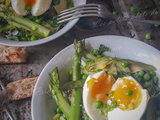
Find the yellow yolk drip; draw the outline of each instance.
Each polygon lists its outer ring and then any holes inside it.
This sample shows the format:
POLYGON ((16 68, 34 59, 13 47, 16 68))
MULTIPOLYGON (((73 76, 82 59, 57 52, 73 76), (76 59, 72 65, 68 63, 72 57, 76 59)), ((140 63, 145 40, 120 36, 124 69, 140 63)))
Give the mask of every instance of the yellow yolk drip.
POLYGON ((28 5, 30 5, 32 7, 36 2, 36 0, 25 0, 25 4, 28 5))
POLYGON ((93 100, 99 100, 103 102, 104 104, 106 103, 108 99, 108 95, 111 91, 111 88, 115 81, 115 79, 107 74, 106 73, 102 73, 97 79, 93 78, 90 79, 87 83, 87 88, 91 87, 91 96, 93 100))
POLYGON ((113 96, 113 101, 117 101, 117 107, 118 107, 122 110, 133 110, 137 108, 140 104, 142 99, 141 87, 138 82, 137 84, 135 81, 128 79, 120 78, 122 79, 119 79, 118 83, 116 83, 114 92, 112 98, 113 96), (126 95, 126 93, 128 90, 132 90, 133 94, 130 96, 126 95))

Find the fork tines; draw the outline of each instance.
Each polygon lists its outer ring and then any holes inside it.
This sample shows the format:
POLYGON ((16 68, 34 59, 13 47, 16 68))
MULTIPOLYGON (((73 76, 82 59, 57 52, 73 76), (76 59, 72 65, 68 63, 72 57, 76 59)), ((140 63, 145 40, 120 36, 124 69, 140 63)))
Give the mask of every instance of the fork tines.
POLYGON ((82 17, 93 16, 102 17, 99 13, 101 10, 101 5, 99 4, 87 4, 78 6, 68 9, 67 9, 59 13, 61 14, 58 15, 57 22, 58 23, 60 23, 68 21, 74 19, 82 17))

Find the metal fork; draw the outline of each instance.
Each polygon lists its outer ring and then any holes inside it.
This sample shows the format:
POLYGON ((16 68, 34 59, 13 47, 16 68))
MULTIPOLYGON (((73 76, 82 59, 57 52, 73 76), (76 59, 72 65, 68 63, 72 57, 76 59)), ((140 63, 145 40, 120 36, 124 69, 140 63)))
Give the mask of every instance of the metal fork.
POLYGON ((2 107, 8 115, 10 119, 10 120, 14 120, 13 116, 12 115, 8 109, 6 103, 8 100, 8 94, 6 89, 1 80, 0 81, 0 85, 2 89, 2 91, 0 91, 0 107, 2 107))
POLYGON ((160 25, 160 21, 156 20, 141 20, 137 19, 129 18, 122 17, 115 15, 112 14, 107 7, 108 6, 105 6, 101 4, 87 4, 78 6, 68 9, 67 9, 59 13, 59 15, 57 17, 57 22, 58 24, 61 23, 76 19, 77 18, 93 16, 98 17, 105 18, 109 20, 118 20, 125 21, 140 22, 152 24, 156 24, 160 25))

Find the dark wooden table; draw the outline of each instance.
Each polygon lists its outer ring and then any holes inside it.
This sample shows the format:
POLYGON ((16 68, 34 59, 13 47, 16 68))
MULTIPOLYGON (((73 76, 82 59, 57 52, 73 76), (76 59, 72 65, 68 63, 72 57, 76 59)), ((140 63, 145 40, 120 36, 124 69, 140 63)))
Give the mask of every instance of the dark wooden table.
MULTIPOLYGON (((79 40, 94 36, 105 35, 115 35, 131 37, 139 40, 151 45, 159 50, 160 50, 160 28, 153 25, 138 23, 133 23, 120 21, 116 22, 110 22, 110 24, 108 24, 109 20, 104 20, 100 18, 82 18, 75 26, 64 35, 58 38, 57 39, 45 44, 33 47, 28 47, 29 51, 29 55, 27 63, 23 64, 1 65, 0 66, 0 77, 5 85, 10 82, 20 78, 29 77, 39 75, 41 71, 49 60, 53 57, 60 51, 64 48, 71 44, 72 44, 75 39, 79 40), (152 37, 150 40, 146 40, 145 35, 146 33, 150 33, 152 37)), ((31 98, 27 98, 29 99, 25 99, 17 101, 9 101, 9 102, 8 106, 16 120, 31 120, 31 98)), ((109 1, 109 3, 104 0, 103 0, 99 2, 101 2, 107 4, 111 7, 111 11, 116 10, 119 15, 123 15, 129 17, 134 16, 136 15, 130 12, 130 8, 131 6, 138 7, 139 3, 135 2, 137 0, 113 0, 113 5, 109 1)), ((8 120, 8 118, 6 114, 3 110, 0 110, 0 120, 8 120)), ((89 0, 88 2, 94 2, 93 0, 89 0)), ((140 17, 144 19, 143 15, 140 17)))

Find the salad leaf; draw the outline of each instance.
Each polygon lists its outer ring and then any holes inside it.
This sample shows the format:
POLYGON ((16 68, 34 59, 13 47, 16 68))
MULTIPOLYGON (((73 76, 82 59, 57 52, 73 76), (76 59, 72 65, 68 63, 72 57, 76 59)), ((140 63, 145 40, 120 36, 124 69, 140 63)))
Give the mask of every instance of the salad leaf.
POLYGON ((66 83, 61 87, 63 91, 64 90, 70 90, 80 88, 82 88, 86 80, 87 79, 81 79, 83 80, 71 81, 66 83))
POLYGON ((101 69, 109 73, 110 74, 122 74, 121 76, 123 76, 123 74, 129 73, 134 73, 142 70, 147 71, 154 71, 157 69, 154 66, 146 64, 139 62, 134 61, 127 59, 122 59, 114 57, 115 58, 111 57, 105 56, 107 57, 98 58, 87 63, 86 65, 82 70, 83 73, 86 74, 92 74, 97 73, 95 72, 99 69, 101 69), (128 64, 126 68, 122 67, 121 64, 122 61, 126 61, 127 63, 128 64))

